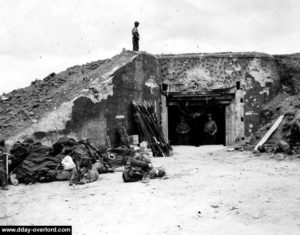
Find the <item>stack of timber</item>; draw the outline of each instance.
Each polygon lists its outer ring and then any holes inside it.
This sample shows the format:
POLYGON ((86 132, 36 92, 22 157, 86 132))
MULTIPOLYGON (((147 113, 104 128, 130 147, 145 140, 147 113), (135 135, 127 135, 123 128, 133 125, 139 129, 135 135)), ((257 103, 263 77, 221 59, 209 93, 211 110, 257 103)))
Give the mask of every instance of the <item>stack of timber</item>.
POLYGON ((169 143, 164 136, 156 114, 155 113, 153 106, 150 102, 145 101, 141 102, 132 101, 133 106, 134 108, 134 112, 135 120, 137 124, 139 131, 141 141, 147 141, 149 146, 152 151, 154 156, 160 157, 164 157, 172 155, 172 148, 169 143))

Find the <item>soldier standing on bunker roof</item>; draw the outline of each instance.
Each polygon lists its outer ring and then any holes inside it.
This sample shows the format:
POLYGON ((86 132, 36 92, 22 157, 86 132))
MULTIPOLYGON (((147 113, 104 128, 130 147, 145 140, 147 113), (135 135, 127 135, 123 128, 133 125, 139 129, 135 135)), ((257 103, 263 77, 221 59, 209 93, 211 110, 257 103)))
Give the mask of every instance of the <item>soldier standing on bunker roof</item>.
POLYGON ((133 51, 139 51, 139 40, 140 38, 138 30, 139 22, 135 21, 134 24, 134 28, 132 30, 132 39, 133 47, 133 51))

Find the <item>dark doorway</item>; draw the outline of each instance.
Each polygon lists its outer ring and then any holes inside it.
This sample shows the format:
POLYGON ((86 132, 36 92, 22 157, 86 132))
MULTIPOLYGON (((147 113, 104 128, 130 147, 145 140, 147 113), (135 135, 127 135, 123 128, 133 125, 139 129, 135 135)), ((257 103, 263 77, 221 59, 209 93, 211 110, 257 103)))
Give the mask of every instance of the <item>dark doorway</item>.
POLYGON ((172 145, 176 145, 180 144, 178 140, 179 136, 175 129, 183 116, 190 128, 190 132, 187 134, 188 138, 187 145, 191 145, 198 146, 206 144, 206 141, 204 129, 205 123, 207 120, 207 114, 211 113, 213 119, 216 123, 218 130, 216 134, 216 140, 215 144, 221 144, 225 145, 226 140, 225 117, 225 105, 214 102, 210 102, 206 104, 194 102, 189 102, 185 100, 184 102, 178 101, 172 101, 168 102, 168 124, 169 138, 172 145))

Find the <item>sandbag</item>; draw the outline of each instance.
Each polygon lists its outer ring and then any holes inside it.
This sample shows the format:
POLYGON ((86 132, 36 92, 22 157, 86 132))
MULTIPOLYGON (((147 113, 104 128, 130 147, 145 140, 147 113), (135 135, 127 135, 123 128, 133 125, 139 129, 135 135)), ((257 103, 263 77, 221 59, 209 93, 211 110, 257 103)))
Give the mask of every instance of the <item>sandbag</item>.
POLYGON ((94 169, 89 169, 85 167, 84 167, 80 169, 74 168, 70 176, 69 181, 69 185, 78 184, 84 184, 93 182, 98 180, 99 176, 99 173, 94 169))
POLYGON ((71 152, 75 147, 77 144, 75 140, 71 138, 65 137, 61 137, 54 143, 52 147, 53 149, 53 155, 56 155, 62 152, 67 153, 71 152))
POLYGON ((127 163, 128 157, 133 157, 135 154, 136 153, 132 150, 128 148, 117 147, 119 148, 111 148, 107 150, 106 154, 103 154, 103 160, 111 164, 112 166, 117 167, 125 165, 127 163))
POLYGON ((133 167, 140 167, 142 170, 146 171, 150 170, 152 166, 151 164, 145 161, 138 160, 134 158, 129 157, 128 160, 129 165, 133 167))
POLYGON ((10 153, 12 156, 12 163, 10 167, 10 169, 14 169, 17 166, 25 159, 28 154, 29 146, 27 143, 22 143, 18 141, 11 147, 10 153))
POLYGON ((136 169, 132 167, 126 167, 123 172, 122 175, 123 181, 126 182, 136 182, 143 179, 143 171, 140 169, 136 169))
MULTIPOLYGON (((55 173, 60 164, 61 159, 60 156, 50 156, 51 149, 49 147, 45 146, 38 142, 36 143, 30 143, 28 144, 23 142, 21 148, 26 150, 25 159, 15 167, 12 171, 12 173, 16 174, 16 178, 22 183, 28 184, 38 182, 50 182, 55 180, 55 173)), ((21 153, 21 151, 18 152, 21 153)))
POLYGON ((10 180, 11 184, 15 185, 16 187, 19 183, 19 182, 17 178, 16 174, 11 173, 10 176, 10 180))
POLYGON ((64 170, 68 170, 72 169, 76 167, 75 163, 73 161, 71 156, 68 155, 66 156, 62 159, 61 164, 63 165, 64 169, 64 170))
POLYGON ((75 163, 77 167, 82 168, 82 167, 86 167, 91 168, 91 167, 93 163, 93 159, 89 157, 88 153, 85 150, 78 146, 76 146, 76 147, 70 154, 70 155, 75 163))
POLYGON ((281 151, 288 154, 289 153, 291 152, 290 145, 286 142, 282 140, 281 139, 278 143, 278 146, 281 151))
POLYGON ((104 162, 96 161, 98 162, 94 163, 92 169, 96 170, 99 174, 111 172, 113 172, 111 166, 106 163, 102 163, 104 162))
POLYGON ((152 179, 156 178, 160 178, 166 175, 166 173, 165 169, 161 167, 156 167, 158 168, 152 168, 149 173, 149 178, 152 179))
POLYGON ((71 173, 71 171, 69 170, 58 170, 56 173, 56 180, 61 181, 65 181, 69 180, 71 173))

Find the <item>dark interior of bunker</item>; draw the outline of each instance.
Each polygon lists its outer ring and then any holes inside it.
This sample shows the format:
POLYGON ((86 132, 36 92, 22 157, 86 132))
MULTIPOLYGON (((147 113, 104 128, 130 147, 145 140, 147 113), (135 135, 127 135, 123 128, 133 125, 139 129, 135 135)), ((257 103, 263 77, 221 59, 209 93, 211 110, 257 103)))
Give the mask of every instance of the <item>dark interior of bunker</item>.
POLYGON ((211 114, 212 118, 215 122, 217 126, 216 138, 214 144, 220 144, 225 145, 225 140, 226 132, 225 125, 225 105, 219 104, 214 100, 207 101, 203 102, 185 99, 180 101, 169 100, 168 104, 169 130, 169 138, 172 145, 191 145, 198 146, 208 144, 207 141, 204 129, 206 121, 208 120, 208 114, 211 114), (187 142, 182 144, 179 139, 179 135, 176 130, 176 126, 180 123, 182 116, 190 128, 190 130, 187 134, 187 142))

